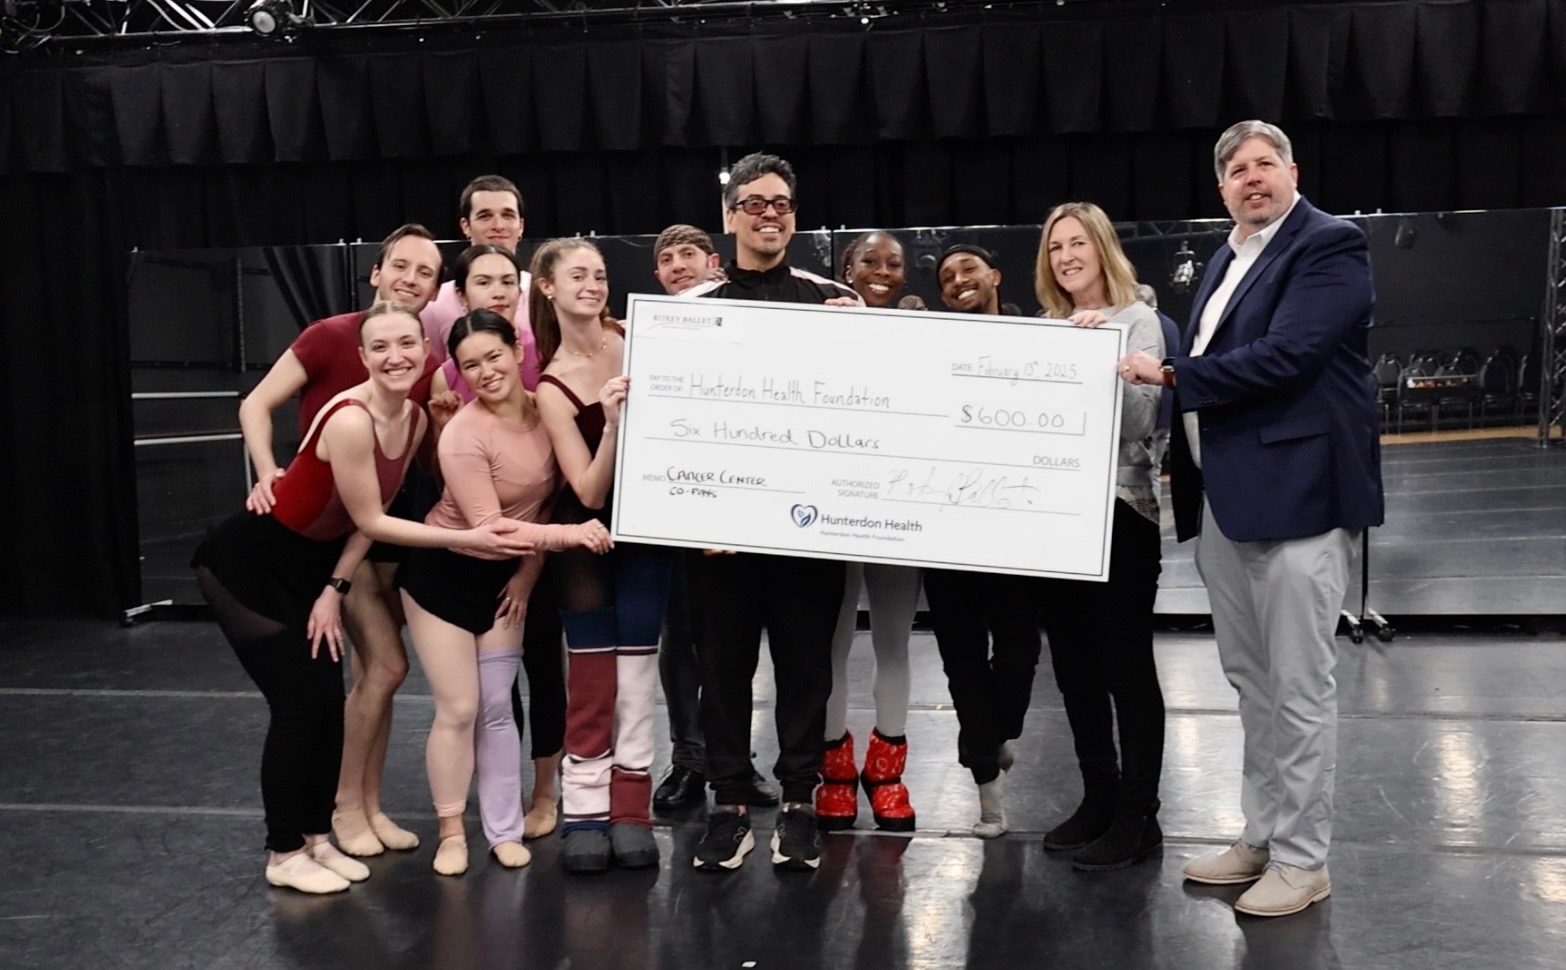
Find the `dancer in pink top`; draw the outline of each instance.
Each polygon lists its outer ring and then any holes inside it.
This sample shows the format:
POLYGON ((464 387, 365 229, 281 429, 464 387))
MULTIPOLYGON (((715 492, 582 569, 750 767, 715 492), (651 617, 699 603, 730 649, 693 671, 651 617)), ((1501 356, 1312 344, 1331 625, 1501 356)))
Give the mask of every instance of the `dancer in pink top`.
MULTIPOLYGON (((509 694, 520 662, 525 605, 542 561, 539 555, 497 560, 458 554, 409 555, 397 576, 412 640, 435 697, 435 715, 426 746, 427 771, 440 829, 434 869, 448 876, 467 871, 468 855, 462 818, 477 758, 481 822, 491 850, 503 866, 525 866, 531 855, 521 843, 524 832, 520 745, 509 694)), ((579 548, 600 554, 609 548, 608 530, 595 519, 568 525, 537 524, 554 490, 556 467, 549 440, 532 398, 519 381, 516 331, 506 319, 488 310, 476 310, 455 322, 448 349, 477 396, 450 419, 440 436, 438 452, 446 489, 426 520, 429 525, 455 529, 479 526, 503 516, 530 524, 521 531, 540 551, 579 548)))

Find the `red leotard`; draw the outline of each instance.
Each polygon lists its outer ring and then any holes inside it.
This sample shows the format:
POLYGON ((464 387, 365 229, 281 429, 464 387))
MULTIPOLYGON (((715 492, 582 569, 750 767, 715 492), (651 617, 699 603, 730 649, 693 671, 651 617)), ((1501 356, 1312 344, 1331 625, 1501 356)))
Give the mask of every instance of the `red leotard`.
MULTIPOLYGON (((350 405, 368 409, 362 401, 344 398, 327 409, 274 488, 276 500, 272 516, 291 530, 308 538, 319 540, 335 539, 353 531, 355 527, 336 490, 330 464, 316 457, 316 447, 323 429, 332 416, 343 407, 350 405)), ((386 456, 377 437, 374 443, 374 455, 382 505, 389 502, 400 487, 417 428, 418 414, 416 408, 410 418, 408 436, 400 457, 394 460, 386 456)))

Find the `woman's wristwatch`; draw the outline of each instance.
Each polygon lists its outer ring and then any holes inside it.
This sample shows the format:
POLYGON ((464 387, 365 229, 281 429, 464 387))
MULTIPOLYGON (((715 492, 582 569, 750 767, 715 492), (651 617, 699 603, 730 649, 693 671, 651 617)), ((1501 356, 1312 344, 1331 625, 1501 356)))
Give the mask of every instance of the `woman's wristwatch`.
POLYGON ((351 583, 349 580, 340 578, 334 576, 329 579, 326 584, 327 587, 335 590, 345 597, 351 589, 351 583))

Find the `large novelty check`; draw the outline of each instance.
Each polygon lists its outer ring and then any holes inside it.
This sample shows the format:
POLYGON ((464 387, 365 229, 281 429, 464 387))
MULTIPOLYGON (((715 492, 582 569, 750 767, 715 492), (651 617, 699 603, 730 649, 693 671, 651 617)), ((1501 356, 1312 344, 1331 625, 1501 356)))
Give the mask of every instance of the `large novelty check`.
POLYGON ((626 365, 631 382, 618 442, 612 533, 623 541, 1100 580, 1107 576, 1122 391, 1113 365, 1124 352, 1124 330, 1111 326, 1090 330, 1032 318, 633 296, 628 311, 626 365))

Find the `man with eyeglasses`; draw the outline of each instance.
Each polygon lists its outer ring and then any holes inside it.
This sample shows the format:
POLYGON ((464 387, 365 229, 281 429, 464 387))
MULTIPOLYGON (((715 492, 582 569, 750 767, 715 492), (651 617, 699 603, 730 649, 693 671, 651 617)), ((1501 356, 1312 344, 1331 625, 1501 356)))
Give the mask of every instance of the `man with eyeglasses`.
MULTIPOLYGON (((771 842, 773 864, 783 868, 814 870, 820 863, 820 844, 812 801, 822 762, 826 704, 831 691, 830 651, 845 580, 843 562, 776 555, 711 551, 689 558, 692 605, 701 661, 701 721, 706 743, 707 774, 715 800, 694 861, 696 868, 720 871, 736 869, 755 845, 745 804, 751 769, 749 756, 752 692, 762 630, 766 629, 776 684, 775 720, 780 754, 773 770, 782 788, 782 805, 771 842)), ((787 265, 786 248, 795 231, 795 178, 791 165, 777 156, 755 153, 734 164, 724 192, 725 226, 736 238, 736 256, 726 269, 727 279, 700 284, 686 291, 686 296, 808 304, 860 305, 855 292, 826 278, 787 265)))

